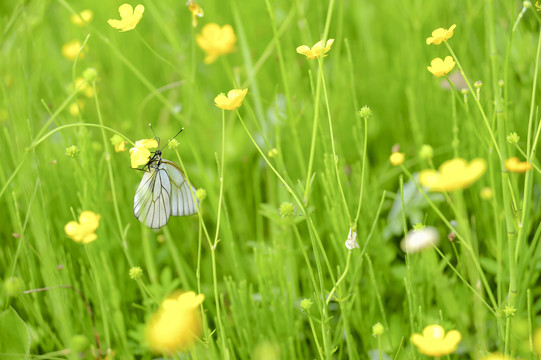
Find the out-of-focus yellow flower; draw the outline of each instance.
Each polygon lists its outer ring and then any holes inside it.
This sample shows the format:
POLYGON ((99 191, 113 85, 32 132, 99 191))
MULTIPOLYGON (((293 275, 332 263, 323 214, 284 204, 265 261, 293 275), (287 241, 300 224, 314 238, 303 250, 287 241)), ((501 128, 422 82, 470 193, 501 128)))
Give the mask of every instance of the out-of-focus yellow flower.
POLYGON ((127 141, 123 140, 125 139, 120 136, 121 135, 115 134, 110 139, 111 142, 114 147, 116 152, 121 152, 126 150, 126 147, 127 141))
POLYGON ((195 28, 197 25, 198 21, 197 17, 202 17, 204 16, 204 12, 202 8, 193 0, 188 0, 187 4, 185 5, 189 7, 188 8, 192 15, 192 26, 195 28))
POLYGON ((393 152, 390 157, 389 159, 391 163, 393 166, 397 166, 403 164, 405 160, 405 154, 400 152, 393 152))
POLYGON ((87 97, 90 98, 94 97, 94 90, 92 86, 83 78, 82 77, 78 77, 75 81, 75 88, 76 88, 80 89, 78 91, 83 94, 87 97))
POLYGON ((235 44, 237 39, 233 29, 230 25, 225 25, 222 27, 215 23, 209 23, 202 28, 201 34, 196 34, 196 41, 198 45, 206 54, 204 61, 207 65, 213 62, 220 56, 233 52, 235 49, 235 44))
POLYGON ((97 239, 97 235, 95 233, 99 225, 99 221, 101 216, 90 211, 83 211, 79 217, 79 222, 71 221, 66 224, 64 229, 67 236, 76 242, 80 242, 84 244, 87 244, 97 239))
POLYGON ((248 89, 234 89, 229 91, 227 95, 221 93, 215 97, 214 101, 216 106, 222 109, 227 110, 235 110, 241 106, 248 89))
POLYGON ((540 6, 539 1, 536 1, 535 6, 537 11, 541 11, 541 4, 540 6))
POLYGON ((532 164, 528 162, 521 162, 517 157, 513 157, 508 159, 505 161, 505 166, 508 171, 518 173, 523 173, 528 171, 532 168, 532 164))
POLYGON ((453 24, 449 29, 439 28, 435 30, 432 32, 432 36, 426 39, 426 43, 427 45, 432 44, 438 45, 445 41, 449 39, 453 36, 453 32, 456 27, 456 24, 453 24))
POLYGON ((93 13, 90 9, 86 9, 77 15, 78 14, 73 14, 70 18, 71 22, 76 25, 82 27, 91 22, 93 18, 93 13))
POLYGON ((297 46, 296 51, 298 53, 304 55, 309 59, 315 59, 321 57, 325 57, 327 52, 330 51, 332 45, 335 39, 328 39, 325 45, 323 39, 315 44, 311 48, 306 45, 297 46))
POLYGON ((276 157, 279 153, 278 149, 274 148, 273 148, 268 151, 268 156, 272 158, 276 157))
POLYGON ((446 335, 444 328, 439 325, 429 325, 423 329, 422 335, 416 333, 411 336, 411 341, 418 349, 422 353, 429 356, 439 357, 454 352, 460 342, 462 337, 460 332, 456 330, 451 330, 446 335))
POLYGON ((82 109, 83 111, 85 104, 83 100, 81 99, 78 100, 80 101, 71 103, 69 107, 69 113, 73 116, 78 116, 80 113, 82 109))
POLYGON ((152 350, 158 353, 172 354, 181 351, 185 350, 195 343, 201 331, 201 320, 199 312, 199 307, 205 298, 203 294, 196 295, 194 292, 188 292, 178 296, 167 299, 162 303, 160 308, 152 317, 146 328, 146 338, 152 350))
MULTIPOLYGON (((67 43, 62 46, 61 52, 64 57, 71 61, 74 61, 79 53, 80 50, 82 45, 79 40, 74 40, 72 41, 67 43)), ((79 59, 83 59, 85 54, 88 50, 88 49, 85 45, 85 47, 81 52, 79 56, 79 59)))
POLYGON ((154 139, 142 139, 144 140, 139 140, 135 142, 135 147, 133 147, 129 150, 130 154, 131 166, 132 168, 136 168, 147 163, 150 157, 151 153, 149 149, 156 148, 158 147, 158 142, 154 139))
POLYGON ((459 158, 454 158, 456 159, 449 160, 440 165, 439 171, 429 169, 421 171, 419 175, 419 180, 420 184, 427 187, 432 191, 447 192, 467 188, 481 177, 485 172, 487 167, 485 159, 477 158, 468 163, 465 159, 459 158))
POLYGON ((480 195, 483 200, 491 200, 493 197, 494 192, 493 192, 492 188, 488 187, 485 187, 481 189, 480 195))
POLYGON ((144 10, 144 6, 140 4, 135 7, 135 11, 130 4, 123 4, 118 8, 121 20, 111 19, 108 20, 109 25, 116 29, 120 30, 122 32, 128 31, 134 29, 142 18, 144 10))
POLYGON ((456 63, 455 62, 451 56, 447 56, 444 61, 440 58, 436 58, 431 61, 431 66, 427 66, 427 68, 434 76, 439 77, 447 75, 454 67, 456 63))
POLYGON ((533 343, 534 351, 537 353, 535 354, 541 355, 541 327, 538 327, 534 333, 533 338, 533 343))

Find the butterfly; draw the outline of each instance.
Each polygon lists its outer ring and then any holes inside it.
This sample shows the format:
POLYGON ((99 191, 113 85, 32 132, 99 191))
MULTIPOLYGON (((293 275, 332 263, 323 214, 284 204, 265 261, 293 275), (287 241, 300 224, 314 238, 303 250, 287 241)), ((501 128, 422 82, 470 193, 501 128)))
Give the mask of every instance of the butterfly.
POLYGON ((184 216, 191 215, 198 212, 199 202, 195 197, 196 189, 188 181, 179 166, 172 162, 161 157, 162 153, 158 148, 154 153, 147 163, 144 169, 145 173, 135 193, 134 202, 134 213, 137 219, 150 228, 157 229, 162 227, 167 224, 170 216, 184 216))

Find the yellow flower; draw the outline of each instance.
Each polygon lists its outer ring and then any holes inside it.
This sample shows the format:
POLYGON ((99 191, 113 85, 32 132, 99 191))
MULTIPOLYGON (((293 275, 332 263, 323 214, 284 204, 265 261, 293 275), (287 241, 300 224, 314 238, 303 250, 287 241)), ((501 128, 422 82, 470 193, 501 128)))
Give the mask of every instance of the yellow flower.
POLYGON ((405 154, 400 152, 393 152, 390 157, 389 159, 392 165, 397 166, 403 164, 405 159, 405 154))
POLYGON ((447 192, 467 188, 481 177, 485 173, 487 165, 485 160, 480 158, 475 159, 468 163, 465 159, 457 158, 447 161, 440 165, 439 172, 432 169, 422 170, 419 175, 419 180, 420 184, 427 187, 432 191, 447 192))
POLYGON ((130 152, 131 167, 136 168, 147 163, 150 157, 151 153, 149 149, 156 148, 158 147, 158 142, 154 139, 144 139, 135 142, 135 147, 132 147, 129 152, 130 152))
MULTIPOLYGON (((61 52, 64 57, 71 61, 74 61, 79 53, 80 50, 82 45, 79 40, 74 40, 72 41, 67 43, 62 46, 61 52)), ((86 51, 88 50, 86 46, 81 52, 79 56, 79 59, 83 59, 86 51)))
POLYGON ((444 328, 438 325, 429 325, 423 329, 422 335, 417 333, 412 335, 411 341, 418 349, 422 353, 429 356, 439 357, 443 355, 449 354, 455 351, 461 339, 461 335, 459 331, 455 330, 451 330, 446 335, 444 328))
POLYGON ((70 104, 69 109, 69 113, 73 116, 77 116, 81 113, 79 112, 84 109, 85 103, 84 103, 81 98, 78 102, 74 102, 70 104))
POLYGON ((204 16, 204 12, 202 8, 193 0, 188 0, 187 4, 185 5, 189 7, 188 8, 192 15, 192 26, 195 28, 197 25, 197 21, 198 23, 197 17, 202 17, 204 16))
POLYGON ((116 152, 121 152, 126 150, 126 147, 127 141, 124 140, 120 135, 116 134, 109 139, 114 147, 116 152))
POLYGON ((449 40, 453 35, 453 30, 457 27, 454 23, 449 29, 439 28, 437 29, 432 32, 432 36, 426 39, 426 43, 427 45, 432 44, 438 45, 445 41, 449 40))
POLYGON ((536 1, 535 6, 537 11, 541 11, 541 4, 540 6, 539 1, 536 1))
POLYGON ((440 58, 436 58, 431 61, 431 66, 427 66, 427 68, 434 76, 439 77, 447 75, 454 67, 455 66, 455 62, 451 56, 447 56, 444 61, 440 58))
POLYGON ((140 4, 135 7, 135 11, 130 4, 123 4, 118 9, 122 20, 110 19, 108 21, 109 25, 116 29, 120 30, 122 32, 128 31, 134 29, 142 18, 144 10, 144 6, 140 4))
POLYGON ((87 9, 78 14, 73 14, 70 19, 72 23, 78 26, 82 27, 88 23, 93 19, 93 13, 91 10, 87 9))
POLYGON ((520 162, 520 161, 517 157, 513 157, 508 159, 505 161, 505 166, 508 171, 518 173, 523 173, 528 171, 532 168, 532 164, 528 162, 520 162))
POLYGON ((233 29, 230 25, 225 25, 222 27, 215 23, 211 23, 204 26, 201 33, 196 35, 196 41, 198 45, 206 54, 204 61, 207 65, 213 62, 221 55, 224 55, 233 52, 235 49, 235 44, 237 39, 233 29))
POLYGON ((494 192, 493 192, 492 188, 488 187, 485 187, 481 189, 480 195, 483 200, 491 200, 493 197, 494 192))
POLYGON ((322 56, 325 57, 327 52, 330 51, 332 45, 335 39, 328 39, 324 47, 323 39, 310 48, 306 45, 297 46, 296 51, 297 53, 305 55, 309 59, 314 59, 318 58, 322 56))
POLYGON ((82 77, 78 77, 75 81, 75 88, 78 88, 78 92, 83 93, 86 97, 91 98, 94 96, 94 90, 92 86, 83 78, 82 77))
POLYGON ((99 225, 99 221, 101 216, 90 211, 83 211, 79 217, 79 222, 71 221, 66 224, 64 229, 67 236, 76 242, 80 242, 84 244, 87 244, 97 239, 97 235, 95 233, 99 225))
POLYGON ((214 101, 216 106, 222 109, 227 110, 234 110, 238 108, 242 105, 243 100, 248 90, 247 88, 245 89, 234 89, 229 91, 227 95, 221 93, 215 97, 214 101))
POLYGON ((199 307, 205 298, 203 294, 196 295, 194 292, 188 292, 180 295, 172 297, 163 301, 160 308, 152 317, 146 328, 146 338, 152 350, 158 353, 163 353, 172 354, 180 351, 185 350, 195 343, 201 331, 201 320, 199 312, 199 307))

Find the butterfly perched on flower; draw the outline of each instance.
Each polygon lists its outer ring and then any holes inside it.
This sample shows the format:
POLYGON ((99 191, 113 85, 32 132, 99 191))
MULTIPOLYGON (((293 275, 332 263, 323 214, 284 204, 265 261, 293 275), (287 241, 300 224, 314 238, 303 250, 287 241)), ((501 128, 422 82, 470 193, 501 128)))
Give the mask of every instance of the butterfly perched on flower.
POLYGON ((198 212, 199 202, 195 196, 196 189, 191 185, 178 165, 161 157, 162 152, 159 148, 152 154, 149 149, 159 147, 158 141, 154 139, 144 139, 136 142, 134 148, 130 149, 132 167, 144 165, 142 169, 145 173, 135 193, 134 202, 134 215, 149 228, 156 229, 160 228, 167 224, 170 216, 187 216, 198 212), (146 159, 146 163, 141 162, 146 159))

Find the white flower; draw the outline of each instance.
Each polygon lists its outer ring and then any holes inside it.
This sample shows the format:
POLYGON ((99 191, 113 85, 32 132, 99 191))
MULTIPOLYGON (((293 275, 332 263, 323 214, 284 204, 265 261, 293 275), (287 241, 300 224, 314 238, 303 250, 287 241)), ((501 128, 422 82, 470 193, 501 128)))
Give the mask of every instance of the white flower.
POLYGON ((439 243, 439 234, 436 228, 429 226, 427 226, 422 229, 410 231, 402 241, 401 244, 401 248, 404 252, 409 253, 415 253, 420 251, 426 248, 431 248, 439 243))
POLYGON ((356 230, 353 230, 350 228, 347 239, 345 242, 345 245, 348 250, 352 250, 356 248, 359 248, 359 246, 356 241, 357 234, 356 230))

